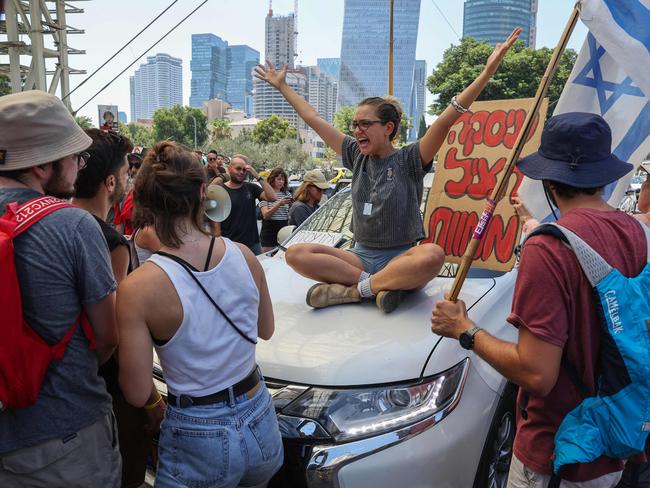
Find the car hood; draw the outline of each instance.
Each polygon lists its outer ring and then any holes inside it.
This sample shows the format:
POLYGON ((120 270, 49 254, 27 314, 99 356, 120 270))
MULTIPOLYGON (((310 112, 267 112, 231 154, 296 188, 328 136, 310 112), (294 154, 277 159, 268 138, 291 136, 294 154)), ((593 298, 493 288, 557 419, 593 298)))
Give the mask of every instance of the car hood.
MULTIPOLYGON (((324 386, 349 386, 396 382, 420 377, 427 360, 439 338, 430 331, 430 317, 433 306, 451 286, 453 280, 445 278, 435 278, 423 289, 411 293, 397 310, 390 314, 383 314, 373 302, 343 305, 316 310, 308 306, 305 301, 307 291, 315 282, 299 275, 289 267, 282 256, 262 260, 273 304, 275 320, 275 333, 269 341, 260 340, 257 347, 257 360, 265 376, 272 379, 293 383, 324 386)), ((492 278, 466 280, 460 298, 464 300, 468 308, 488 292, 496 284, 492 278)))

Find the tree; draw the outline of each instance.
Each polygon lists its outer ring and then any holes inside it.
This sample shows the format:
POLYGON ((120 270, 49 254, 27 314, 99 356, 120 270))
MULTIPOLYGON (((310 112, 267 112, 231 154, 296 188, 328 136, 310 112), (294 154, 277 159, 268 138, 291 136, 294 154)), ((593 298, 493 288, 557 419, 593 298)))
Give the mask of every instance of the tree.
POLYGON ((94 127, 91 118, 87 116, 75 116, 75 120, 80 127, 85 130, 90 129, 94 127))
POLYGON ((155 140, 152 128, 132 123, 126 124, 118 123, 118 128, 121 134, 122 134, 129 138, 133 144, 137 146, 151 147, 155 144, 155 140))
POLYGON ((154 112, 153 121, 153 134, 156 141, 166 140, 168 139, 183 144, 189 148, 200 147, 204 145, 208 138, 207 119, 205 115, 200 109, 177 105, 171 108, 164 108, 158 109, 154 112))
POLYGON ((230 139, 232 134, 232 129, 230 126, 230 122, 226 119, 216 119, 209 122, 209 127, 210 141, 213 142, 223 139, 230 139))
POLYGON ((297 135, 297 131, 295 127, 285 120, 274 114, 270 117, 261 121, 254 127, 252 135, 253 141, 263 145, 273 143, 277 143, 284 139, 296 139, 297 135))
POLYGON ((424 115, 422 115, 419 122, 417 137, 419 139, 424 136, 424 135, 428 129, 428 127, 426 124, 425 120, 424 115))
POLYGON ((343 106, 335 113, 333 123, 334 127, 345 134, 354 137, 353 132, 351 129, 351 124, 354 118, 356 108, 352 106, 343 106))
MULTIPOLYGON (((459 45, 451 47, 444 52, 443 59, 426 81, 430 92, 439 96, 428 111, 433 115, 440 114, 448 105, 452 97, 465 89, 481 72, 493 48, 486 43, 470 38, 464 38, 459 45)), ((491 100, 533 97, 554 51, 549 48, 534 49, 525 47, 521 40, 514 44, 505 57, 496 73, 479 96, 477 100, 491 100)), ((569 76, 578 54, 572 49, 567 49, 561 58, 558 69, 554 76, 548 91, 550 114, 569 76)))
POLYGON ((11 93, 11 88, 9 78, 3 75, 0 75, 0 96, 6 95, 11 93))
POLYGON ((405 114, 402 115, 402 116, 398 134, 396 140, 393 142, 405 144, 408 139, 408 132, 413 126, 411 117, 405 114))

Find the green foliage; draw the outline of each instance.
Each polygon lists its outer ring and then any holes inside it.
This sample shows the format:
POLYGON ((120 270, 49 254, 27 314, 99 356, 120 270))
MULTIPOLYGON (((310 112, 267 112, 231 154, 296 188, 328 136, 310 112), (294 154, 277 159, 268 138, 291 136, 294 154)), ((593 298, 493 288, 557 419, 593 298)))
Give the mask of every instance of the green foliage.
POLYGON ((217 141, 214 145, 216 150, 221 153, 231 156, 235 154, 243 154, 247 156, 254 162, 254 166, 259 170, 268 168, 281 167, 288 171, 293 171, 297 169, 307 169, 312 167, 312 162, 309 155, 302 150, 301 144, 294 139, 283 139, 276 143, 262 144, 255 141, 251 131, 243 130, 238 137, 231 139, 224 139, 217 141))
POLYGON ((11 89, 10 82, 9 78, 4 75, 0 75, 0 96, 6 95, 11 93, 11 89))
POLYGON ((196 146, 200 147, 204 145, 208 137, 207 120, 205 115, 200 109, 178 105, 171 108, 162 108, 155 111, 153 118, 153 133, 155 141, 170 140, 183 144, 189 148, 195 148, 195 121, 196 123, 196 146))
POLYGON ((232 132, 229 121, 225 119, 216 119, 209 122, 209 127, 210 141, 213 142, 223 139, 227 139, 231 138, 232 132))
POLYGON ((409 129, 413 128, 412 119, 409 115, 403 114, 400 125, 398 134, 396 139, 394 142, 397 144, 401 143, 405 143, 408 139, 408 133, 409 129))
POLYGON ((354 118, 356 107, 349 106, 342 107, 335 113, 333 123, 334 127, 343 133, 350 136, 354 137, 353 132, 350 128, 352 122, 354 118))
POLYGON ((133 123, 126 124, 118 123, 118 128, 120 133, 129 138, 134 145, 139 146, 143 146, 149 148, 153 146, 155 141, 153 132, 153 128, 147 127, 133 123))
MULTIPOLYGON (((525 47, 523 41, 517 41, 506 55, 496 73, 479 96, 477 100, 491 100, 525 98, 534 96, 554 50, 548 48, 534 49, 525 47)), ((429 112, 433 115, 438 115, 447 107, 452 97, 461 92, 480 74, 493 48, 486 43, 470 38, 464 38, 459 45, 451 47, 445 51, 442 60, 427 80, 427 86, 431 93, 439 95, 437 99, 432 105, 429 112)), ((563 55, 548 91, 550 113, 557 102, 577 57, 575 50, 567 49, 563 55)))
POLYGON ((424 116, 421 116, 419 123, 418 131, 417 136, 418 139, 422 138, 425 134, 428 128, 426 124, 424 116))
POLYGON ((90 129, 94 127, 91 118, 87 116, 75 116, 75 120, 80 127, 84 130, 90 129))
POLYGON ((295 127, 285 120, 276 115, 273 115, 267 119, 260 121, 254 128, 252 134, 253 141, 263 145, 268 144, 276 144, 285 139, 296 139, 297 135, 297 131, 295 127))

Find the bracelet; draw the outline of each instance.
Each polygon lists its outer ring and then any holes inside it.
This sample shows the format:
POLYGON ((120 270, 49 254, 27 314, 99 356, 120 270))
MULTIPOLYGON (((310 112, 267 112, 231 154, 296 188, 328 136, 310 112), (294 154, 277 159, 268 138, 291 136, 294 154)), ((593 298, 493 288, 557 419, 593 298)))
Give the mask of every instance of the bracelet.
POLYGON ((145 410, 152 410, 156 408, 162 401, 163 399, 162 395, 159 395, 158 399, 154 402, 149 404, 145 404, 144 407, 145 410))
POLYGON ((457 112, 461 114, 468 113, 472 114, 473 112, 468 108, 463 107, 457 100, 457 96, 455 96, 451 98, 450 104, 457 112))

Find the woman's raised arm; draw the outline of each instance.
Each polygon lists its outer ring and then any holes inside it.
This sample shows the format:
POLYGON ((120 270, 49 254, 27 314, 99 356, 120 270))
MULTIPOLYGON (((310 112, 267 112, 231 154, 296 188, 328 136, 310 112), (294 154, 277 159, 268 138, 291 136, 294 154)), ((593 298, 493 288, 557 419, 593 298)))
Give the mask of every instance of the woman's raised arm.
MULTIPOLYGON (((497 44, 494 50, 488 59, 485 68, 481 73, 465 90, 455 97, 458 105, 462 108, 469 108, 485 87, 496 71, 506 53, 518 38, 522 28, 516 27, 504 43, 497 44)), ((420 153, 423 166, 427 165, 431 162, 443 143, 449 131, 461 114, 457 109, 450 105, 443 112, 431 125, 425 134, 420 140, 420 153)))
POLYGON ((265 81, 277 89, 305 122, 308 125, 320 136, 327 145, 340 155, 342 150, 342 145, 345 135, 340 131, 323 119, 313 107, 303 98, 294 91, 286 82, 287 64, 280 70, 276 70, 273 64, 267 60, 265 65, 258 65, 255 69, 255 76, 259 79, 265 81))

